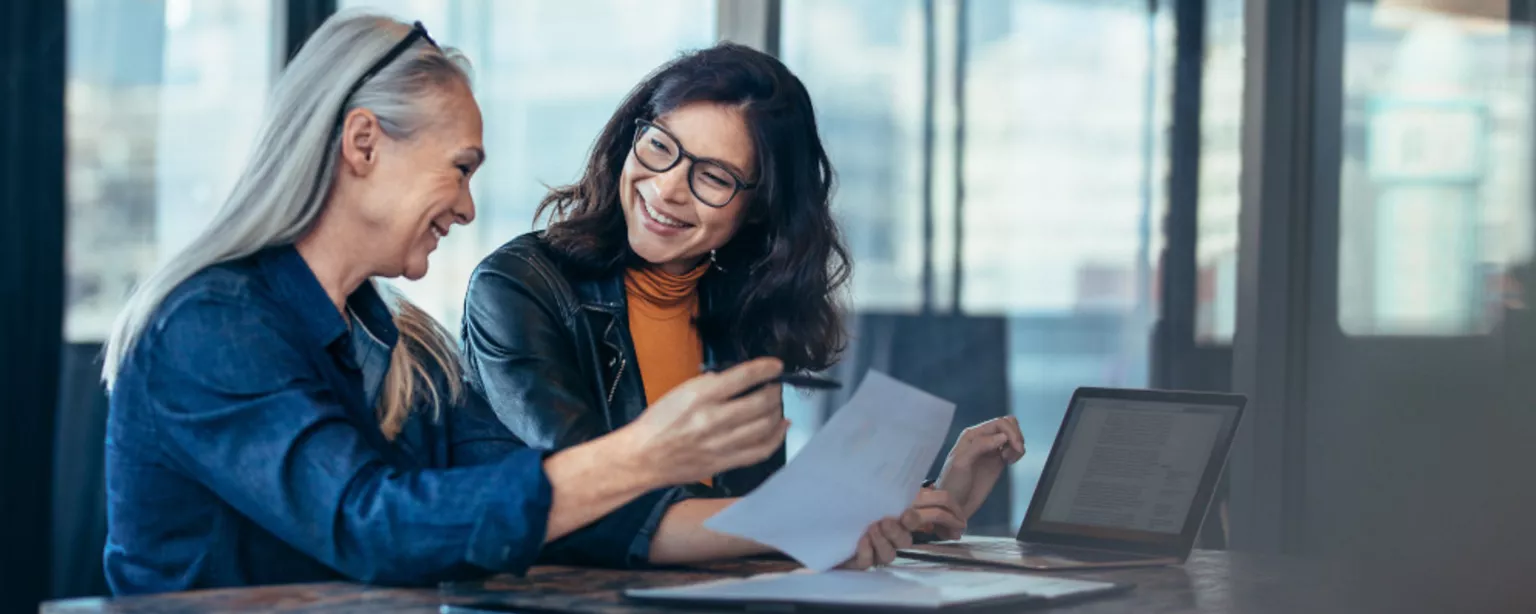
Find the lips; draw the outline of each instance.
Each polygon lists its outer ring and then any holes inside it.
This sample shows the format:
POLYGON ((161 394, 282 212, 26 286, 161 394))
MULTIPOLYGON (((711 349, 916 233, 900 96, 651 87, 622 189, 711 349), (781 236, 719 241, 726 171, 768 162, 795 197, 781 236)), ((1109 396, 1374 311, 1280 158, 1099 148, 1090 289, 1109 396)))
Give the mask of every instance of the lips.
POLYGON ((666 215, 655 209, 643 200, 641 202, 643 210, 651 220, 666 226, 676 228, 686 228, 691 226, 691 225, 666 215))
POLYGON ((692 227, 692 224, 666 214, 648 204, 653 200, 654 193, 648 196, 647 192, 655 192, 655 187, 648 183, 643 183, 637 186, 637 198, 642 212, 652 221, 666 227, 682 229, 692 227))

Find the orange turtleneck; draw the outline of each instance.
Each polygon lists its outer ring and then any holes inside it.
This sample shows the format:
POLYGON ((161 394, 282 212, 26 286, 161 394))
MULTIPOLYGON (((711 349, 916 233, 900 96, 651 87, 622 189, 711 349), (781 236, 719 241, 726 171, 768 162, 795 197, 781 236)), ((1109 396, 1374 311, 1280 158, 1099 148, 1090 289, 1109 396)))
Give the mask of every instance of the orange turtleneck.
POLYGON ((699 374, 703 356, 703 346, 693 321, 698 312, 699 300, 697 290, 698 280, 709 270, 707 261, 684 275, 673 275, 656 268, 633 268, 628 270, 625 281, 630 331, 646 395, 647 406, 654 403, 680 384, 699 374))

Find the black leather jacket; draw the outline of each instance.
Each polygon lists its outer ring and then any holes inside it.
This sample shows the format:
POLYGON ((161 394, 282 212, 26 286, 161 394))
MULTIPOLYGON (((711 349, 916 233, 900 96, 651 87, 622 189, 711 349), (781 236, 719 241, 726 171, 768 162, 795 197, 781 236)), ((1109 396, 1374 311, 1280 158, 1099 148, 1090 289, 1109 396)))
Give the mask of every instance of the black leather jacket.
MULTIPOLYGON (((532 447, 557 450, 595 438, 631 422, 646 408, 646 398, 627 321, 628 312, 622 270, 598 277, 583 276, 560 265, 539 233, 529 233, 506 243, 482 261, 473 274, 466 295, 461 339, 467 363, 466 374, 470 386, 485 395, 503 423, 532 447)), ((714 477, 713 487, 693 486, 689 490, 697 496, 740 496, 755 488, 786 462, 783 446, 767 460, 714 477)), ((703 339, 706 362, 735 362, 723 345, 703 339)), ((701 296, 701 303, 708 309, 708 296, 701 296)))

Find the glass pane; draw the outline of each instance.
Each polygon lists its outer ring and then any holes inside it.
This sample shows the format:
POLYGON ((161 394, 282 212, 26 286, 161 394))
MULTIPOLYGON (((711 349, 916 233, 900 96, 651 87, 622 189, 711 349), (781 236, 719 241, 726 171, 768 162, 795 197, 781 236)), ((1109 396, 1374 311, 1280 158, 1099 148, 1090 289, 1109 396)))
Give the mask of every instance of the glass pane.
MULTIPOLYGON (((837 176, 832 205, 854 263, 849 300, 853 312, 916 312, 922 304, 923 232, 923 179, 924 41, 922 0, 785 0, 782 4, 781 58, 804 82, 815 106, 818 128, 837 176)), ((787 445, 791 454, 798 451, 820 425, 825 397, 787 393, 785 411, 792 422, 787 445)))
POLYGON ((1195 340, 1201 344, 1231 344, 1235 332, 1237 267, 1239 230, 1242 119, 1245 51, 1244 40, 1244 0, 1209 0, 1206 5, 1205 44, 1200 121, 1201 139, 1199 174, 1195 340))
POLYGON ((786 0, 783 5, 784 59, 809 87, 840 183, 834 204, 853 249, 852 328, 869 339, 844 362, 897 371, 930 364, 940 378, 958 374, 974 380, 968 364, 935 364, 930 353, 887 350, 904 345, 890 330, 967 339, 964 356, 1003 356, 996 387, 1008 402, 960 413, 1020 416, 1031 453, 1010 475, 1012 527, 1021 519, 1071 394, 1078 385, 1144 385, 1147 378, 1147 344, 1154 313, 1152 254, 1160 249, 1161 234, 1153 231, 1166 208, 1164 182, 1172 59, 1171 13, 1150 14, 1141 0, 971 0, 961 15, 956 3, 936 2, 930 17, 921 1, 847 0, 786 0), (916 315, 923 302, 922 270, 925 253, 932 253, 936 312, 959 312, 964 318, 916 315), (930 173, 934 237, 931 246, 923 246, 924 170, 930 173), (927 91, 924 53, 933 44, 933 90, 927 91), (932 165, 924 169, 924 130, 933 130, 932 165), (958 281, 952 273, 957 235, 962 264, 958 281), (963 79, 963 110, 957 106, 956 79, 963 79), (958 306, 948 298, 956 282, 961 283, 958 306), (931 126, 925 119, 924 104, 934 104, 931 126), (955 167, 955 147, 963 147, 961 168, 955 167))
POLYGON ((1509 25, 1506 3, 1384 0, 1376 3, 1352 2, 1346 9, 1339 255, 1339 325, 1351 335, 1461 336, 1485 333, 1498 322, 1506 277, 1514 263, 1530 261, 1532 247, 1531 210, 1533 44, 1530 27, 1509 25))
POLYGON ((533 213, 548 186, 564 184, 578 178, 590 146, 622 98, 651 71, 683 51, 713 44, 716 19, 714 0, 566 0, 559 2, 519 2, 447 0, 342 0, 341 8, 371 7, 406 21, 421 20, 440 43, 459 48, 472 62, 475 93, 483 112, 487 161, 472 183, 477 207, 476 223, 453 231, 432 256, 430 273, 421 281, 399 283, 400 290, 455 332, 460 325, 463 296, 472 270, 485 255, 512 238, 533 229, 533 213))
POLYGON ((923 111, 925 102, 923 13, 921 0, 785 0, 782 5, 782 59, 805 82, 816 108, 818 127, 838 178, 834 207, 854 262, 851 299, 855 310, 916 311, 922 303, 923 231, 923 111))
POLYGON ((1171 13, 1150 14, 1141 0, 978 0, 970 3, 969 65, 966 70, 962 309, 967 314, 1006 314, 1010 332, 1008 356, 1012 411, 1019 419, 1031 453, 1012 470, 1013 521, 1021 521, 1073 390, 1081 385, 1143 386, 1148 377, 1148 341, 1155 312, 1153 255, 1160 251, 1160 222, 1165 206, 1166 147, 1173 57, 1171 13))
POLYGON ((235 180, 259 123, 275 57, 271 0, 69 0, 67 77, 68 199, 67 285, 65 335, 70 342, 101 342, 132 287, 190 239, 213 215, 235 180))

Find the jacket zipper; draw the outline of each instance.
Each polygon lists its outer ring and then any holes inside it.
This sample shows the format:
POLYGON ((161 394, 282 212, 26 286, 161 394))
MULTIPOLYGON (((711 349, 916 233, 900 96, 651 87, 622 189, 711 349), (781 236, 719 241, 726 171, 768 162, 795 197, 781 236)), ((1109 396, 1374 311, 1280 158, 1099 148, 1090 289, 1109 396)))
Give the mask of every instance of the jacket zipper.
MULTIPOLYGON (((623 353, 622 348, 615 348, 617 352, 616 360, 618 364, 618 369, 615 374, 607 398, 607 404, 611 407, 618 386, 623 374, 627 361, 623 353)), ((616 319, 611 321, 604 333, 605 339, 612 333, 613 328, 616 323, 616 319)))
POLYGON ((616 393, 617 388, 624 371, 627 360, 621 356, 618 359, 618 369, 615 374, 607 399, 607 404, 611 406, 616 393))

